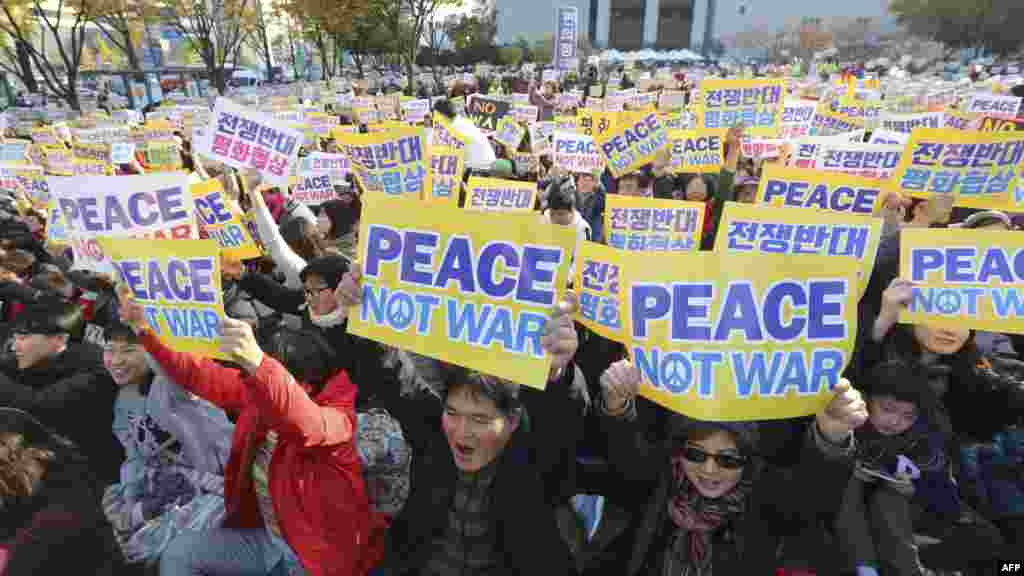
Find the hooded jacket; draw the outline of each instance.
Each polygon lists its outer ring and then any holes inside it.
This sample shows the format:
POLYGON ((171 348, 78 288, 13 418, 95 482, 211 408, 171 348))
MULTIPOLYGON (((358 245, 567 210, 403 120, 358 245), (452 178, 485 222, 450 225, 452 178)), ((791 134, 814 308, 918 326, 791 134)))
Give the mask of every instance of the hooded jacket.
POLYGON ((64 351, 25 370, 19 370, 14 360, 0 366, 0 406, 24 410, 76 444, 86 457, 99 480, 108 483, 116 482, 120 465, 124 458, 123 450, 111 431, 116 386, 103 365, 101 352, 96 345, 70 342, 64 351))
POLYGON ((279 436, 268 470, 268 485, 276 517, 283 535, 310 576, 346 576, 364 574, 380 560, 385 520, 370 509, 355 443, 355 409, 356 389, 344 372, 338 372, 314 398, 275 360, 266 355, 257 370, 249 376, 209 360, 170 350, 148 329, 139 339, 172 381, 227 411, 239 414, 233 435, 231 452, 225 474, 226 527, 243 529, 264 527, 255 492, 252 469, 256 453, 271 429, 279 436))

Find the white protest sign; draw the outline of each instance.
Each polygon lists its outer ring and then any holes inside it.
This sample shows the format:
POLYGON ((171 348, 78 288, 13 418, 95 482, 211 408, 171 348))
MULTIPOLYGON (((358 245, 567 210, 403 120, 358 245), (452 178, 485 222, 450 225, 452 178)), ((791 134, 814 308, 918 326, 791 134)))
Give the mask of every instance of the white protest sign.
POLYGON ((971 96, 964 109, 966 112, 982 114, 992 116, 1010 117, 1011 118, 1016 117, 1020 108, 1022 98, 1014 96, 1008 96, 992 94, 976 93, 971 96))
POLYGON ((130 164, 133 160, 135 149, 135 144, 132 142, 116 142, 111 144, 111 149, 110 156, 112 164, 130 164))
POLYGON ((604 169, 606 160, 594 142, 592 137, 581 134, 563 131, 555 131, 553 139, 554 155, 553 164, 571 173, 592 173, 604 169))
POLYGON ((188 175, 183 173, 164 173, 149 175, 115 176, 48 177, 47 181, 53 198, 61 211, 74 254, 75 268, 112 273, 110 262, 95 239, 102 237, 168 238, 197 239, 193 199, 190 188, 188 175))
POLYGON ((300 175, 298 185, 292 188, 291 198, 308 206, 317 205, 335 198, 334 187, 328 174, 309 174, 307 175, 300 175))
POLYGON ((221 96, 216 101, 212 122, 202 141, 195 141, 195 148, 198 153, 237 169, 254 169, 260 173, 264 181, 279 186, 287 186, 290 166, 296 160, 300 144, 304 138, 303 133, 256 111, 241 106, 221 96))

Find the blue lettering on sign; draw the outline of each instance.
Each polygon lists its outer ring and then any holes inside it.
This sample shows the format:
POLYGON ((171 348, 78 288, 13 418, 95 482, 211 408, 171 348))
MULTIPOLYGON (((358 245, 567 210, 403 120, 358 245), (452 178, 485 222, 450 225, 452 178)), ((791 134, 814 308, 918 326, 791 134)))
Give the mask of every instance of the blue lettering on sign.
POLYGON ((913 312, 917 312, 947 316, 960 316, 974 317, 978 316, 978 299, 985 294, 985 288, 975 287, 920 287, 914 286, 912 290, 912 297, 908 309, 913 312))
POLYGON ((417 333, 421 335, 429 335, 433 310, 440 305, 440 297, 427 294, 413 294, 400 290, 390 291, 385 287, 376 287, 368 283, 363 285, 363 298, 361 304, 361 320, 380 326, 385 326, 397 332, 404 332, 415 323, 417 333))
POLYGON ((217 312, 207 309, 200 310, 171 307, 162 307, 160 311, 173 336, 179 338, 187 338, 207 340, 214 340, 220 338, 222 331, 221 320, 217 312))
POLYGON ((229 221, 233 218, 230 212, 225 206, 220 191, 209 194, 204 197, 195 197, 194 202, 196 211, 206 225, 212 225, 221 224, 229 221))
POLYGON ((1024 311, 1024 298, 1017 288, 1007 287, 1005 288, 995 288, 991 289, 992 306, 995 313, 999 319, 1013 319, 1020 318, 1024 311))
POLYGON ((245 242, 245 236, 240 226, 236 224, 229 224, 221 228, 216 228, 208 229, 207 232, 210 237, 216 240, 221 248, 237 248, 242 246, 245 242))
POLYGON ((633 356, 642 376, 656 388, 665 390, 674 395, 686 394, 694 383, 696 373, 696 387, 700 398, 713 398, 715 389, 715 367, 723 361, 723 353, 716 351, 693 351, 689 352, 671 351, 663 353, 661 349, 655 347, 648 349, 636 345, 633 349, 633 356))
POLYGON ((113 263, 128 287, 139 300, 187 301, 206 304, 212 304, 218 300, 213 284, 214 261, 209 256, 184 260, 169 258, 165 270, 159 260, 149 260, 144 263, 128 259, 113 263))
POLYGON ((650 331, 649 323, 667 318, 671 319, 670 336, 673 342, 730 341, 734 332, 740 332, 745 342, 792 342, 802 337, 809 341, 844 340, 848 334, 845 318, 845 301, 849 288, 845 279, 836 280, 784 281, 774 283, 764 290, 763 302, 758 302, 752 283, 745 281, 730 282, 725 289, 718 315, 711 327, 707 323, 713 287, 706 283, 678 283, 670 284, 639 283, 631 285, 632 338, 639 340, 647 339, 650 331))
POLYGON ((61 198, 59 204, 69 226, 74 229, 79 222, 85 230, 93 232, 107 232, 117 229, 129 230, 151 226, 159 221, 170 224, 186 219, 190 216, 184 208, 183 190, 180 186, 151 192, 137 192, 129 195, 123 206, 120 196, 110 195, 98 197, 61 198), (99 202, 103 202, 102 215, 99 202))
POLYGON ((847 186, 838 186, 831 190, 827 184, 819 184, 811 190, 809 181, 789 181, 770 179, 765 183, 764 203, 770 203, 776 198, 781 198, 786 206, 819 208, 840 212, 864 214, 872 214, 875 202, 882 190, 873 188, 855 188, 847 186))
POLYGON ((825 348, 816 348, 811 353, 810 366, 803 350, 789 351, 772 351, 732 352, 731 357, 737 397, 746 399, 753 396, 766 397, 777 397, 784 396, 789 388, 793 388, 799 396, 818 394, 821 390, 823 381, 831 391, 839 380, 846 363, 842 350, 825 348))
POLYGON ((1017 284, 1024 281, 1024 250, 1019 250, 1011 256, 1006 250, 998 247, 987 248, 981 253, 980 264, 975 267, 978 257, 978 247, 952 247, 948 248, 912 248, 910 256, 912 281, 919 282, 925 281, 931 272, 941 271, 944 284, 990 284, 993 279, 1005 284, 1017 284))
POLYGON ((382 264, 401 262, 400 278, 403 283, 432 288, 446 288, 452 280, 458 282, 462 293, 479 292, 491 298, 502 299, 514 294, 516 302, 546 306, 554 306, 556 296, 554 283, 558 268, 565 258, 562 249, 555 247, 525 245, 521 247, 511 243, 495 241, 484 244, 474 262, 471 243, 467 237, 455 236, 450 238, 440 259, 440 268, 434 273, 434 266, 438 235, 431 232, 405 231, 401 233, 389 227, 371 224, 368 229, 364 274, 371 278, 380 276, 382 264), (497 269, 504 271, 502 277, 498 278, 497 269))

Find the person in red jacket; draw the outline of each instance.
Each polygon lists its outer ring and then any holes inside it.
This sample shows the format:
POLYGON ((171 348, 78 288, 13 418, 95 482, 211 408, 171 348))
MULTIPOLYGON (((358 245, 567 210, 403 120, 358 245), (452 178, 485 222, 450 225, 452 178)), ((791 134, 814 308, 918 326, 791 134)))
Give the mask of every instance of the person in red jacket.
POLYGON ((169 544, 160 560, 160 575, 303 574, 311 576, 348 576, 364 574, 381 559, 386 521, 369 506, 355 443, 357 389, 344 371, 333 370, 332 349, 320 336, 308 331, 283 331, 267 344, 268 354, 259 348, 249 324, 225 317, 220 347, 241 370, 224 367, 211 360, 168 349, 147 326, 141 306, 123 295, 121 310, 122 321, 135 328, 145 349, 173 381, 237 417, 224 486, 227 514, 223 526, 217 530, 184 534, 169 544))

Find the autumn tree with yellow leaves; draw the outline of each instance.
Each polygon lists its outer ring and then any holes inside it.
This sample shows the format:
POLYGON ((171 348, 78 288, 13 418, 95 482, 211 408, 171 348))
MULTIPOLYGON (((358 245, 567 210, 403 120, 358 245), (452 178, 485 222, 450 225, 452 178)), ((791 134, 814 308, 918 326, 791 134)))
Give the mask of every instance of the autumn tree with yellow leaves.
POLYGON ((280 0, 276 5, 277 9, 285 11, 301 24, 303 37, 315 46, 321 61, 321 65, 325 79, 333 76, 339 71, 344 37, 352 31, 353 23, 369 12, 370 0, 280 0))
POLYGON ((250 33, 256 19, 256 0, 157 0, 146 3, 154 6, 161 22, 174 29, 190 44, 205 66, 212 85, 222 94, 226 91, 229 70, 237 66, 239 54, 246 36, 250 33))

